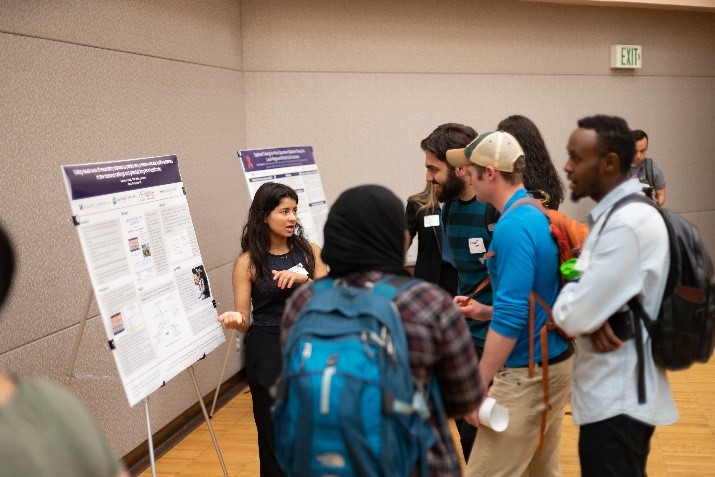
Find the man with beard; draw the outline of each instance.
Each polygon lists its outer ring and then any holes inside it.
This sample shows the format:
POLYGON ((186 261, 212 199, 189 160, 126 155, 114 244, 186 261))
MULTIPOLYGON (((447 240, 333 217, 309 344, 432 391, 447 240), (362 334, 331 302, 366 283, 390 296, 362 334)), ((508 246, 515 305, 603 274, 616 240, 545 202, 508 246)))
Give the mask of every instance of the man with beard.
MULTIPOLYGON (((426 180, 434 184, 437 190, 437 198, 443 204, 441 218, 443 241, 449 244, 458 276, 458 285, 457 294, 463 296, 471 296, 481 304, 492 305, 492 290, 489 283, 477 292, 476 290, 488 276, 484 258, 491 240, 488 228, 487 207, 485 203, 478 202, 469 184, 471 180, 467 167, 451 167, 447 161, 446 150, 463 148, 475 139, 478 133, 472 128, 461 124, 447 123, 439 126, 426 138, 420 143, 425 155, 426 180)), ((477 321, 466 317, 477 356, 481 359, 490 321, 477 321)), ((460 419, 456 421, 465 460, 468 461, 476 434, 476 428, 460 419)), ((446 262, 448 257, 442 257, 446 262)))
POLYGON ((656 425, 666 425, 677 421, 677 413, 666 373, 655 365, 650 350, 649 336, 639 319, 630 320, 630 332, 616 334, 614 330, 626 330, 626 326, 616 326, 628 309, 627 302, 635 296, 650 316, 657 316, 668 276, 670 261, 668 233, 661 214, 648 204, 633 202, 618 208, 606 219, 617 202, 628 195, 642 193, 642 183, 626 177, 636 149, 626 121, 618 117, 598 115, 581 119, 567 142, 568 159, 564 167, 574 202, 586 196, 598 202, 588 215, 589 233, 575 268, 582 273, 578 281, 569 283, 563 288, 553 308, 554 321, 568 333, 577 337, 572 390, 573 422, 580 426, 578 447, 582 476, 645 476, 651 439, 656 425), (643 362, 647 401, 639 404, 636 384, 638 375, 636 341, 640 335, 645 350, 643 362), (633 325, 641 327, 641 334, 634 333, 633 325))

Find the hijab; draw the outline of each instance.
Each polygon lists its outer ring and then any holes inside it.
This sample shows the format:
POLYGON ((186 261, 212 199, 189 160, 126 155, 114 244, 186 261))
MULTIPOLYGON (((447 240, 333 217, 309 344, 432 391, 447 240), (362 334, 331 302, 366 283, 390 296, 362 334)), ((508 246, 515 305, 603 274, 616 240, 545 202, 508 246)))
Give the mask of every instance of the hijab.
POLYGON ((376 271, 404 275, 408 274, 404 267, 406 219, 402 202, 395 194, 385 187, 374 185, 363 185, 344 191, 330 209, 324 229, 324 244, 321 256, 324 262, 330 266, 330 276, 339 277, 356 272, 376 271))

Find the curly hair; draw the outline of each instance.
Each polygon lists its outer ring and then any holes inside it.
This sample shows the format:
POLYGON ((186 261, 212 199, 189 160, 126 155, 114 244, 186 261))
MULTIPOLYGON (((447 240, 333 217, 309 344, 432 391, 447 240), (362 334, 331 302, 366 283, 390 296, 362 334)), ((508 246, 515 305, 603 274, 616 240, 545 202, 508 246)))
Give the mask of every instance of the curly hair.
POLYGON ((520 115, 512 115, 503 120, 498 124, 497 129, 512 134, 517 140, 525 153, 526 163, 523 178, 525 188, 542 201, 546 207, 557 210, 564 199, 564 186, 552 161, 542 136, 535 124, 527 117, 520 115))
MULTIPOLYGON (((291 198, 298 204, 298 196, 292 188, 283 184, 268 182, 261 185, 257 191, 249 209, 247 222, 243 228, 241 240, 242 251, 249 254, 251 264, 256 272, 256 279, 263 278, 271 280, 272 276, 268 264, 268 256, 271 243, 269 229, 265 221, 268 216, 280 203, 283 198, 291 198)), ((297 246, 305 255, 306 269, 312 278, 315 268, 315 261, 312 248, 309 241, 303 235, 303 227, 297 222, 292 236, 288 238, 288 246, 292 251, 297 246)))

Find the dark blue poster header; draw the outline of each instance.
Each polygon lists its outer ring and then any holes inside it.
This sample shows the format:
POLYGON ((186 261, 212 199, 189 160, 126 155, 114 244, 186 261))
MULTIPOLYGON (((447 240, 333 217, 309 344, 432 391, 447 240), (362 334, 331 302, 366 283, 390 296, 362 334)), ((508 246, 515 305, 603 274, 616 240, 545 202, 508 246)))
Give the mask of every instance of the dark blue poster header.
POLYGON ((76 200, 163 185, 173 184, 181 181, 177 158, 175 155, 109 162, 66 166, 62 167, 71 191, 71 199, 76 200))
POLYGON ((279 168, 310 165, 314 165, 315 161, 313 157, 312 147, 306 146, 304 147, 291 147, 264 149, 244 150, 239 152, 245 172, 259 172, 279 168))

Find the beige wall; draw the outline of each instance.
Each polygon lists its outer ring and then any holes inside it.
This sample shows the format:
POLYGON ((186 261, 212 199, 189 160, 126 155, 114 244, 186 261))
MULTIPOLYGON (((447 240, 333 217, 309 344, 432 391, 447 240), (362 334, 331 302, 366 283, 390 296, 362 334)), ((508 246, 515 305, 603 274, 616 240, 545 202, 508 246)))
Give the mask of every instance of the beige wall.
MULTIPOLYGON (((0 101, 4 117, 0 125, 0 219, 17 243, 20 260, 18 284, 0 319, 0 368, 62 380, 90 286, 60 174, 60 165, 177 153, 201 250, 222 312, 231 306, 230 269, 239 248, 238 235, 246 215, 248 195, 236 155, 237 149, 302 144, 312 144, 330 203, 347 187, 368 182, 387 185, 403 198, 422 188, 424 177, 419 141, 441 122, 462 121, 483 132, 511 113, 526 114, 539 125, 559 171, 565 161, 564 145, 578 118, 595 113, 618 114, 651 135, 650 155, 666 170, 669 205, 699 225, 715 255, 715 170, 708 157, 715 148, 715 20, 713 13, 574 6, 514 1, 383 1, 265 0, 194 2, 190 0, 85 2, 0 0, 0 101), (642 44, 644 68, 617 73, 609 68, 610 44, 642 44)), ((142 406, 130 409, 117 381, 82 379, 69 384, 93 411, 121 455, 146 439, 142 406)), ((159 429, 197 400, 190 381, 184 372, 151 396, 152 427, 159 429)), ((93 303, 76 372, 117 377, 93 303)), ((215 386, 227 344, 196 365, 196 375, 205 394, 215 386)), ((579 205, 566 204, 563 209, 581 218, 592 204, 588 199, 579 205)), ((242 367, 241 358, 232 351, 229 375, 242 367)))

